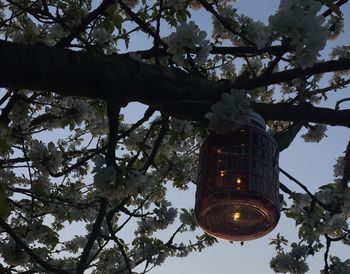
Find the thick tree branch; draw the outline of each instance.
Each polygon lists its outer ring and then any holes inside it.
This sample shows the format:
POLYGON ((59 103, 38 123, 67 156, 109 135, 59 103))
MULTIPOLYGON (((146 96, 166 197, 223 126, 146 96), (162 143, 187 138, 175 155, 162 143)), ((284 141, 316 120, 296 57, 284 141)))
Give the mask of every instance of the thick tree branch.
MULTIPOLYGON (((260 49, 258 49, 255 47, 246 47, 242 46, 238 47, 226 46, 212 46, 212 50, 209 53, 213 54, 232 55, 238 57, 246 57, 260 55, 265 54, 282 55, 288 52, 292 49, 285 46, 271 46, 260 49)), ((148 59, 152 58, 156 56, 161 57, 170 56, 170 54, 166 52, 166 48, 157 48, 153 47, 153 48, 147 50, 143 50, 132 52, 135 54, 139 55, 144 59, 148 59)), ((198 52, 200 49, 199 47, 194 50, 194 52, 198 52)), ((126 55, 128 54, 130 53, 126 53, 126 55)))
MULTIPOLYGON (((233 85, 228 81, 210 81, 204 78, 192 75, 178 69, 173 69, 140 63, 123 56, 102 56, 84 52, 77 52, 40 46, 32 46, 0 41, 0 87, 27 89, 54 92, 64 96, 77 96, 126 101, 124 102, 136 101, 150 105, 171 115, 188 119, 203 120, 203 114, 209 111, 210 105, 219 99, 222 93, 227 92, 232 88, 250 89, 290 81, 297 78, 316 74, 350 69, 350 59, 342 59, 317 63, 313 67, 305 69, 292 69, 249 80, 236 81, 233 85)), ((350 111, 346 110, 339 111, 323 108, 318 108, 307 105, 297 106, 286 104, 274 104, 252 103, 253 109, 259 113, 267 120, 306 121, 321 123, 332 125, 350 126, 350 111)))

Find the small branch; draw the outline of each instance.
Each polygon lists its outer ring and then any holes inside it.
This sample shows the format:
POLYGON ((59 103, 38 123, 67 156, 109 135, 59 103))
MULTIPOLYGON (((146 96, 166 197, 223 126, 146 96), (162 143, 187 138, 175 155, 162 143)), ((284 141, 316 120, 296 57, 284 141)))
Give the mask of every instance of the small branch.
POLYGON ((131 268, 130 261, 124 249, 124 247, 123 245, 115 235, 112 235, 112 238, 117 245, 124 259, 125 265, 126 265, 126 269, 129 274, 132 274, 133 272, 131 268))
MULTIPOLYGON (((326 17, 332 14, 333 11, 330 9, 329 9, 325 11, 322 15, 325 17, 326 17)), ((341 0, 336 3, 334 4, 337 5, 339 7, 348 2, 348 0, 341 0)))
POLYGON ((350 98, 345 98, 337 101, 335 106, 335 110, 339 110, 340 108, 340 104, 341 104, 345 102, 350 101, 350 98))
POLYGON ((151 153, 142 169, 146 173, 148 168, 153 164, 154 160, 164 138, 168 130, 168 117, 163 117, 162 120, 162 125, 160 131, 154 144, 151 153))
POLYGON ((93 158, 96 154, 100 152, 99 150, 95 152, 94 152, 91 154, 78 160, 77 162, 66 169, 60 172, 54 173, 50 172, 50 176, 57 178, 65 175, 72 171, 76 170, 77 168, 81 166, 89 160, 93 158))
POLYGON ((224 28, 233 34, 234 34, 240 37, 241 38, 246 42, 251 45, 256 46, 255 44, 240 33, 233 29, 231 25, 226 22, 218 13, 212 6, 213 5, 209 4, 206 0, 198 0, 203 6, 206 10, 212 14, 217 18, 224 28))
POLYGON ((119 139, 125 138, 127 136, 133 131, 140 126, 145 122, 149 120, 150 117, 154 114, 155 110, 153 107, 149 107, 145 112, 143 117, 135 123, 128 129, 124 132, 119 135, 118 138, 119 139))
POLYGON ((176 230, 165 244, 166 246, 171 247, 173 243, 175 237, 181 230, 184 226, 184 224, 181 224, 176 230))
POLYGON ((329 211, 332 211, 333 209, 332 205, 326 204, 320 201, 309 191, 307 187, 291 175, 285 171, 281 168, 279 168, 280 172, 286 176, 289 179, 294 182, 306 192, 312 200, 313 203, 317 202, 316 203, 325 209, 329 211))
POLYGON ((290 195, 294 194, 293 193, 293 191, 291 190, 285 185, 281 182, 279 182, 280 188, 282 191, 290 195))
POLYGON ((153 37, 158 44, 163 46, 164 48, 168 48, 167 44, 163 41, 157 33, 152 30, 150 26, 139 18, 122 0, 118 0, 118 2, 121 7, 130 17, 133 21, 139 25, 142 30, 143 30, 148 34, 153 37))
POLYGON ((107 101, 107 114, 109 121, 109 131, 107 149, 106 160, 107 166, 115 166, 115 161, 116 155, 115 155, 117 144, 118 138, 119 120, 120 106, 115 102, 111 101, 107 101))
POLYGON ((107 205, 107 199, 103 198, 100 198, 100 208, 92 229, 91 233, 80 257, 76 272, 78 274, 83 274, 87 266, 86 263, 88 261, 90 252, 97 237, 99 236, 102 222, 106 213, 107 205))
POLYGON ((7 125, 10 123, 10 119, 8 117, 18 99, 18 92, 16 91, 14 91, 13 94, 9 100, 6 106, 2 109, 0 117, 0 122, 2 122, 7 125))
POLYGON ((329 236, 328 238, 328 235, 325 235, 326 241, 326 249, 324 255, 324 264, 325 262, 324 272, 325 274, 329 274, 329 271, 328 256, 331 244, 331 240, 329 236))
MULTIPOLYGON (((117 140, 119 125, 119 118, 120 106, 115 102, 111 101, 107 101, 107 115, 109 119, 109 131, 107 148, 106 161, 107 166, 115 166, 115 153, 117 144, 117 140)), ((87 243, 84 248, 77 268, 77 274, 83 273, 87 266, 86 264, 88 261, 89 255, 94 243, 99 236, 102 222, 106 214, 107 206, 107 199, 100 197, 100 208, 87 243)))

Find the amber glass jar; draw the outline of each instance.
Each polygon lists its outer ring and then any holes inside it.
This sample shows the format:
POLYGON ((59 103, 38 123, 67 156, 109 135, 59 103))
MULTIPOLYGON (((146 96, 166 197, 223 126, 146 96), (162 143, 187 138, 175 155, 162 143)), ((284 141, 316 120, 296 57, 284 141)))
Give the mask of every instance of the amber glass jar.
POLYGON ((259 119, 255 119, 252 123, 244 126, 232 133, 225 135, 210 134, 202 145, 200 152, 196 197, 195 212, 197 223, 209 234, 215 237, 232 241, 244 241, 258 238, 270 232, 277 225, 280 215, 279 201, 278 158, 278 148, 273 138, 265 131, 265 123, 259 119))

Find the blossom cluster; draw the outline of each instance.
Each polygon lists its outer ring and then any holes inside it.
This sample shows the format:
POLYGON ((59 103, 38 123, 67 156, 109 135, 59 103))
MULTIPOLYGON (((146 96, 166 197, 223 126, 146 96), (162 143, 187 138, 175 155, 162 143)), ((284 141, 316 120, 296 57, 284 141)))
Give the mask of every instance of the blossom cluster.
POLYGON ((324 16, 318 14, 322 6, 321 1, 305 0, 281 0, 279 8, 275 15, 269 17, 269 23, 274 33, 278 37, 287 38, 289 41, 291 46, 295 48, 295 63, 303 68, 309 67, 315 63, 320 50, 324 49, 328 36, 328 28, 322 24, 325 22, 324 16))
POLYGON ((33 140, 30 146, 28 155, 34 166, 38 169, 44 174, 48 174, 48 171, 53 173, 57 172, 59 168, 62 164, 63 159, 62 156, 62 152, 57 150, 57 149, 53 142, 49 142, 47 146, 41 141, 33 140))
MULTIPOLYGON (((328 274, 346 274, 350 273, 350 259, 346 259, 345 261, 341 261, 341 259, 335 256, 330 256, 331 265, 330 263, 328 274)), ((322 269, 321 274, 325 274, 327 273, 323 270, 322 269)))
POLYGON ((185 22, 180 25, 176 27, 176 32, 171 33, 169 36, 164 39, 168 46, 167 52, 172 53, 172 58, 176 64, 183 66, 185 62, 188 50, 196 50, 196 55, 193 61, 199 65, 203 65, 206 61, 209 54, 211 50, 210 41, 205 39, 207 35, 205 31, 201 31, 196 24, 192 20, 188 23, 185 22), (197 51, 197 47, 199 48, 197 51))
POLYGON ((350 190, 341 188, 337 183, 324 186, 319 191, 314 194, 314 198, 317 202, 327 206, 329 210, 327 210, 318 204, 311 206, 313 204, 312 199, 308 194, 293 193, 292 197, 293 199, 293 205, 285 211, 287 216, 295 219, 298 224, 300 224, 299 231, 299 235, 310 244, 314 242, 319 242, 319 237, 325 234, 337 237, 343 235, 348 228, 347 220, 350 216, 350 190), (336 213, 331 211, 332 208, 338 208, 336 213))
POLYGON ((177 132, 185 134, 185 136, 189 136, 193 134, 193 126, 191 122, 190 121, 182 120, 174 118, 172 118, 170 122, 170 128, 176 131, 177 132))
POLYGON ((324 138, 326 136, 325 131, 327 130, 327 126, 324 124, 317 124, 313 126, 310 125, 309 129, 307 133, 302 135, 301 137, 306 141, 304 142, 318 142, 324 138))
POLYGON ((278 254, 270 261, 270 265, 272 269, 276 272, 281 273, 288 273, 286 272, 302 274, 308 272, 309 268, 305 260, 308 255, 309 247, 305 245, 298 245, 293 242, 291 252, 286 253, 282 253, 282 252, 278 254))
POLYGON ((211 111, 204 116, 209 120, 209 130, 213 131, 219 134, 227 134, 250 122, 250 117, 249 115, 251 111, 250 107, 250 100, 244 90, 238 90, 232 89, 230 93, 226 93, 222 94, 220 101, 211 106, 211 111))

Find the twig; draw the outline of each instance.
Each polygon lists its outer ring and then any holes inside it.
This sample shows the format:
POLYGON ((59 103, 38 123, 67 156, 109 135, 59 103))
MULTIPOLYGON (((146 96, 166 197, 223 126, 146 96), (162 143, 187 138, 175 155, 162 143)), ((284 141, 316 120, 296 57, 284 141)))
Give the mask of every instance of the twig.
POLYGON ((206 0, 198 0, 203 6, 205 9, 216 17, 225 29, 238 36, 248 43, 249 44, 254 46, 255 47, 256 47, 255 43, 254 43, 248 39, 240 33, 233 29, 230 24, 227 23, 218 13, 212 6, 213 5, 209 4, 206 0))
POLYGON ((350 98, 344 98, 342 99, 337 101, 335 106, 335 110, 339 110, 341 102, 342 103, 348 101, 350 101, 350 98))
MULTIPOLYGON (((325 17, 330 16, 328 15, 332 14, 333 10, 331 9, 329 9, 325 11, 322 15, 325 17)), ((334 4, 337 5, 339 7, 348 2, 348 0, 341 0, 336 3, 334 4)))
POLYGON ((326 204, 317 199, 308 189, 307 187, 291 175, 285 171, 281 168, 279 168, 280 172, 286 176, 286 177, 292 181, 293 181, 307 193, 312 200, 313 203, 315 203, 315 202, 325 209, 331 211, 333 210, 332 204, 326 204))
POLYGON ((91 233, 86 244, 80 257, 76 272, 78 274, 83 274, 87 266, 86 265, 87 260, 88 262, 89 255, 95 241, 99 235, 100 233, 101 225, 105 215, 107 207, 107 199, 105 198, 100 198, 100 208, 92 229, 91 233))
POLYGON ((125 138, 127 136, 133 131, 145 122, 149 120, 150 117, 154 114, 155 110, 153 107, 149 107, 145 112, 143 117, 135 123, 128 129, 124 132, 119 135, 118 138, 119 139, 125 138))
POLYGON ((155 39, 158 44, 163 46, 164 48, 168 48, 167 44, 161 39, 159 35, 152 30, 151 27, 141 20, 122 0, 118 0, 118 2, 122 9, 130 16, 133 21, 139 25, 141 29, 142 29, 151 36, 155 39))
POLYGON ((329 273, 329 267, 328 260, 328 256, 331 244, 331 241, 330 236, 329 238, 327 234, 325 235, 326 241, 326 249, 324 255, 324 261, 325 265, 324 269, 324 273, 327 274, 329 273))
POLYGON ((160 131, 154 144, 151 153, 143 167, 142 170, 144 170, 144 173, 146 173, 148 169, 153 163, 157 153, 165 136, 167 131, 168 131, 168 118, 167 116, 162 118, 162 125, 160 131))

